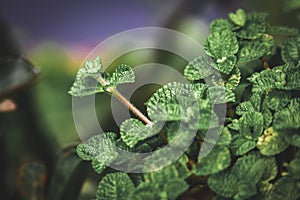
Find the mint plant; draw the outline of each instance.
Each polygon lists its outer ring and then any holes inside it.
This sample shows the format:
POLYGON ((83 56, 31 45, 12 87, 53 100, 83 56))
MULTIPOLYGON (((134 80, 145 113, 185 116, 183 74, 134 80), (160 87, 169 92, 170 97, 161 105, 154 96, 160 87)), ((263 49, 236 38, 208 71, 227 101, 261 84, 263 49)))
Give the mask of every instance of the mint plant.
POLYGON ((300 45, 299 29, 267 24, 267 14, 258 12, 247 13, 240 9, 230 14, 228 19, 217 19, 210 24, 210 33, 205 41, 204 48, 207 54, 196 58, 185 67, 184 76, 189 83, 172 82, 165 85, 156 91, 145 104, 147 108, 147 116, 143 114, 121 95, 117 88, 118 84, 135 82, 134 71, 127 65, 119 65, 111 75, 102 71, 102 65, 99 57, 92 61, 87 61, 79 71, 69 93, 74 96, 83 96, 103 92, 109 93, 116 97, 128 107, 136 117, 125 120, 120 127, 119 133, 107 132, 90 137, 87 142, 77 145, 77 153, 84 160, 90 161, 95 171, 104 176, 99 183, 96 199, 126 200, 143 199, 196 199, 192 196, 208 190, 208 199, 279 199, 296 200, 300 198, 300 45), (189 148, 177 161, 158 171, 137 174, 128 172, 115 171, 107 168, 112 162, 122 163, 125 159, 117 153, 116 147, 128 151, 144 153, 154 152, 152 159, 145 159, 141 165, 127 166, 130 168, 143 168, 143 163, 151 163, 155 170, 160 167, 160 161, 167 159, 169 155, 163 155, 155 152, 168 144, 181 131, 183 141, 190 130, 196 130, 196 136, 189 148), (225 124, 219 123, 223 120, 212 107, 227 103, 225 124), (204 142, 215 144, 214 148, 204 157, 199 157, 199 150, 204 142), (217 141, 212 138, 204 139, 208 129, 222 129, 221 134, 217 141), (212 86, 208 87, 204 80, 211 80, 212 86), (209 125, 211 119, 215 119, 213 124, 209 125), (185 129, 178 129, 181 125, 185 129), (162 126, 161 121, 166 121, 162 126), (226 95, 222 95, 223 90, 226 95))

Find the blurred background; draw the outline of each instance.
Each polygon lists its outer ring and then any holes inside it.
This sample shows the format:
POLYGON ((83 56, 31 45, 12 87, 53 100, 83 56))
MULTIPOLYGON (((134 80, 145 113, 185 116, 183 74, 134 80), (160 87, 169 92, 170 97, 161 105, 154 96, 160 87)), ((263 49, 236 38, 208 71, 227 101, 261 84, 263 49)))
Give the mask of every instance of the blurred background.
MULTIPOLYGON (((232 0, 166 0, 162 1, 156 0, 113 0, 107 1, 91 0, 87 1, 81 0, 50 1, 30 0, 25 1, 11 0, 2 0, 0 8, 0 112, 0 151, 1 155, 0 166, 0 199, 43 199, 45 191, 50 199, 71 199, 70 195, 66 198, 57 194, 52 194, 50 198, 48 193, 58 193, 68 187, 73 188, 72 193, 77 187, 84 193, 79 199, 89 199, 95 191, 95 185, 93 181, 86 183, 82 189, 81 184, 70 186, 71 172, 76 172, 82 167, 74 152, 74 146, 80 142, 74 124, 72 114, 72 98, 67 93, 83 60, 98 43, 115 34, 130 29, 148 26, 156 26, 170 28, 183 32, 202 44, 209 32, 209 23, 216 18, 224 17, 238 8, 243 8, 247 11, 264 11, 270 13, 269 21, 274 24, 296 26, 300 26, 293 12, 283 12, 284 0, 246 0, 242 1, 232 0)), ((118 131, 112 118, 110 110, 110 97, 106 94, 98 94, 96 103, 101 101, 101 106, 108 105, 98 115, 101 125, 105 131, 118 131)), ((186 62, 182 60, 170 59, 170 55, 163 52, 158 52, 150 60, 169 65, 182 72, 186 62)), ((150 57, 141 57, 138 51, 137 53, 124 56, 115 63, 124 62, 134 66, 148 62, 150 57)), ((134 95, 134 103, 144 112, 143 104, 155 89, 144 88, 134 95)), ((84 177, 80 178, 73 179, 79 183, 84 182, 84 177)))

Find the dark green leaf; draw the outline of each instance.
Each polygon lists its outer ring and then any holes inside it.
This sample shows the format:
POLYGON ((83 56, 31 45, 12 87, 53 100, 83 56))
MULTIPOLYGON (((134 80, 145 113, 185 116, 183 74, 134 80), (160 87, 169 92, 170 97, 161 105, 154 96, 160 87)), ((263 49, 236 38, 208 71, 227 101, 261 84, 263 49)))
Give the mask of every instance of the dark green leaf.
POLYGON ((184 71, 184 75, 187 80, 193 80, 191 81, 198 80, 199 80, 207 77, 213 73, 216 65, 212 59, 208 56, 200 56, 202 57, 195 58, 193 61, 189 62, 184 71))
POLYGON ((97 200, 126 200, 129 195, 129 191, 133 191, 135 188, 133 183, 127 174, 122 172, 115 172, 117 173, 112 173, 107 175, 103 177, 98 186, 96 197, 97 200))

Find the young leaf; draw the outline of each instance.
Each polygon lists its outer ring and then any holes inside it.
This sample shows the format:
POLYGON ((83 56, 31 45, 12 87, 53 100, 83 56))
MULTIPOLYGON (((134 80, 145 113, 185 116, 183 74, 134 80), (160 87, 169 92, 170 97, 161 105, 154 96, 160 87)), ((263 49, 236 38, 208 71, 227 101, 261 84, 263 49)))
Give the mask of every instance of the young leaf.
POLYGON ((127 174, 122 172, 116 172, 107 175, 103 177, 98 186, 96 197, 97 200, 126 200, 129 195, 129 191, 131 191, 135 189, 133 182, 131 180, 127 174))
POLYGON ((76 149, 77 153, 83 160, 92 161, 92 165, 96 172, 100 174, 106 167, 108 165, 117 157, 117 153, 115 148, 115 144, 114 144, 116 136, 114 133, 109 132, 101 134, 90 137, 87 142, 82 144, 79 144, 76 149))
POLYGON ((257 145, 258 149, 259 149, 262 155, 270 156, 278 154, 285 150, 288 146, 289 145, 284 136, 281 132, 274 131, 273 127, 271 127, 266 130, 265 130, 263 135, 262 136, 258 138, 257 145))
POLYGON ((224 60, 229 56, 231 56, 237 53, 239 47, 237 39, 234 33, 230 31, 226 30, 219 33, 220 32, 214 32, 208 35, 207 40, 206 39, 204 46, 204 48, 208 55, 209 55, 217 59, 221 59, 224 60))
POLYGON ((231 21, 235 23, 236 25, 240 26, 244 26, 244 25, 246 21, 246 13, 243 11, 245 10, 239 9, 235 12, 237 13, 229 13, 229 17, 231 21))
POLYGON ((241 75, 240 71, 238 67, 234 67, 230 74, 226 78, 225 83, 225 87, 231 90, 235 90, 236 88, 239 84, 241 79, 241 75))

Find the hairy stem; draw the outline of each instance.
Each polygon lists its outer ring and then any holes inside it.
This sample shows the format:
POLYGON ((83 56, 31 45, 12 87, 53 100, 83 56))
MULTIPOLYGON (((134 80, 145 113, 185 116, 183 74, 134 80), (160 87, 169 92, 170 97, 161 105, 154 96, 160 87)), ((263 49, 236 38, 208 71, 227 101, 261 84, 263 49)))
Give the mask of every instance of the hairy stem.
POLYGON ((270 70, 271 68, 267 61, 266 61, 264 57, 260 57, 262 58, 259 58, 263 65, 266 70, 270 70))

